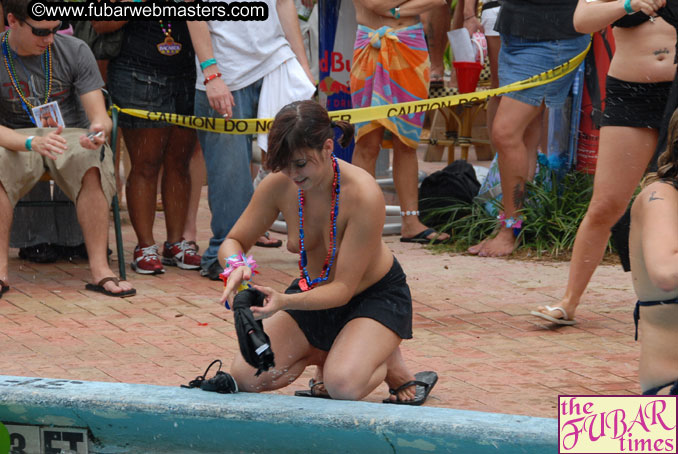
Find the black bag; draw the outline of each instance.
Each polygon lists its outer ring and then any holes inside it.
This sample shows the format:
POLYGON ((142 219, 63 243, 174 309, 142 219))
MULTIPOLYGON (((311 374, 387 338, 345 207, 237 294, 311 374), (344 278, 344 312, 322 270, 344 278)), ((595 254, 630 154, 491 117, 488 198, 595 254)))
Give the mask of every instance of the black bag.
POLYGON ((124 34, 124 27, 111 33, 99 34, 93 29, 91 22, 87 20, 75 21, 72 23, 73 27, 73 36, 74 36, 86 42, 92 51, 97 60, 109 60, 118 56, 122 46, 124 34))
POLYGON ((460 202, 467 204, 471 203, 478 194, 481 185, 478 181, 473 166, 464 160, 457 160, 441 170, 434 172, 423 180, 419 190, 419 209, 421 217, 425 223, 434 226, 442 226, 450 221, 449 215, 432 214, 433 210, 450 206, 460 202))
POLYGON ((275 366, 274 359, 274 355, 270 345, 270 339, 263 329, 263 323, 259 320, 255 320, 250 308, 252 306, 263 306, 265 295, 261 292, 254 289, 247 289, 238 293, 235 297, 233 303, 234 320, 241 353, 246 362, 257 369, 255 376, 259 376, 262 371, 266 371, 275 366))

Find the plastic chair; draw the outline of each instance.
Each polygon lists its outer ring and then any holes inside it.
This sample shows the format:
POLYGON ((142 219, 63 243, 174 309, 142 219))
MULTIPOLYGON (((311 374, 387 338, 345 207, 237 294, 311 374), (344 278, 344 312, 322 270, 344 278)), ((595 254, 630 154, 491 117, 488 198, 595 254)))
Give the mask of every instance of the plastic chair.
MULTIPOLYGON (((126 272, 122 236, 119 202, 117 194, 115 194, 112 200, 111 205, 113 212, 113 218, 115 230, 117 255, 119 264, 119 274, 121 280, 126 280, 126 272)), ((49 200, 44 201, 19 201, 16 206, 19 207, 53 207, 74 205, 73 201, 49 200)), ((110 145, 112 149, 114 163, 116 158, 118 131, 118 110, 111 108, 112 126, 110 145)), ((110 95, 107 90, 102 89, 107 106, 113 106, 110 95)), ((52 181, 51 176, 47 172, 41 177, 40 181, 52 181)), ((117 176, 118 169, 114 169, 117 176)))

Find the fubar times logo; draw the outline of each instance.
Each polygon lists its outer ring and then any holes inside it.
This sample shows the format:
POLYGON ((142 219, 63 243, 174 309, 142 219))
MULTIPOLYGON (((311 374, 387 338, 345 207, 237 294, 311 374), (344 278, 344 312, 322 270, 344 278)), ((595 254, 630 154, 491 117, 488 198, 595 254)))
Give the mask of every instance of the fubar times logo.
POLYGON ((558 400, 559 426, 559 454, 571 453, 584 454, 628 454, 632 453, 655 454, 677 454, 677 430, 676 425, 678 396, 582 396, 560 395, 558 400))

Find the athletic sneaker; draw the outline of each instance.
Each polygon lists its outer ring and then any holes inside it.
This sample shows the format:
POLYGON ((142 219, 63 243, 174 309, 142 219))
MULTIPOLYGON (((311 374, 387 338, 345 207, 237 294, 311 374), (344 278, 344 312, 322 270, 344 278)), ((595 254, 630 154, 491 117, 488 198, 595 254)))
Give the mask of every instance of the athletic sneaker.
POLYGON ((142 248, 139 244, 135 247, 133 260, 131 264, 131 268, 138 273, 143 274, 160 274, 166 272, 160 261, 158 254, 158 246, 154 244, 154 245, 142 248))
POLYGON ((181 241, 171 244, 165 241, 162 254, 162 264, 170 266, 177 266, 182 269, 187 270, 196 270, 200 269, 201 257, 191 246, 188 242, 182 239, 181 241))

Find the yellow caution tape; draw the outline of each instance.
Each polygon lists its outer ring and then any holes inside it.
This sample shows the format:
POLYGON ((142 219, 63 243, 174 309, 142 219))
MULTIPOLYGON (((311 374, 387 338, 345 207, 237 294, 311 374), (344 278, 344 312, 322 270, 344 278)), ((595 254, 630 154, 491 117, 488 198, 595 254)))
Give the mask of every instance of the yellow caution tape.
MULTIPOLYGON (((468 103, 481 101, 490 97, 543 85, 559 79, 576 69, 584 59, 590 48, 591 42, 585 50, 570 60, 552 69, 518 82, 494 89, 430 99, 380 106, 333 111, 329 112, 331 120, 342 120, 351 123, 358 123, 428 111, 468 103)), ((140 118, 156 121, 162 121, 175 125, 212 132, 235 134, 250 134, 267 133, 274 119, 242 119, 226 120, 222 118, 199 117, 166 113, 150 112, 145 110, 121 108, 115 104, 112 108, 129 115, 140 118)))

